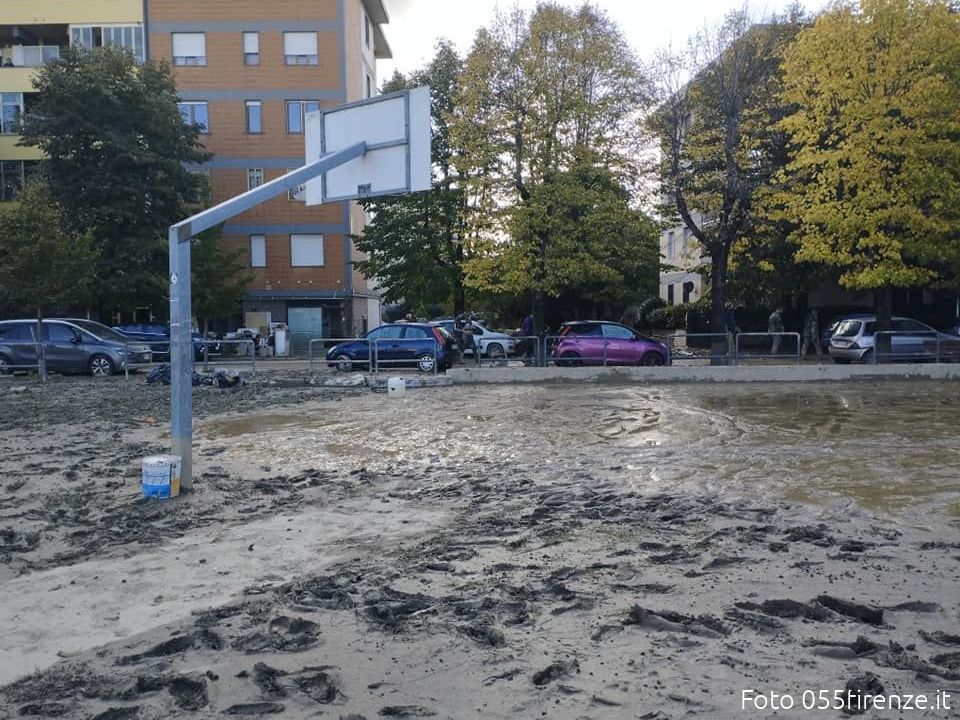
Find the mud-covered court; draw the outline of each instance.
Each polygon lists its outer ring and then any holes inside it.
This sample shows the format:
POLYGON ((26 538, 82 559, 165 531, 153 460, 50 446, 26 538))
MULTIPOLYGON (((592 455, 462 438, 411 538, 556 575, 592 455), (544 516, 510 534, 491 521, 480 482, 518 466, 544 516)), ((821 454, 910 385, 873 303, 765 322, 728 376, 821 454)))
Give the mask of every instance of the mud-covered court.
MULTIPOLYGON (((361 387, 326 387, 274 372, 236 390, 196 389, 195 492, 167 502, 140 499, 139 459, 165 450, 169 389, 135 380, 56 379, 46 386, 8 378, 0 391, 0 717, 149 718, 222 716, 509 718, 845 717, 841 709, 805 709, 806 691, 954 697, 960 707, 960 449, 957 434, 960 383, 936 381, 717 385, 564 384, 437 387, 409 390, 399 399, 361 387), (793 709, 759 708, 743 699, 791 695, 793 709)), ((866 717, 951 717, 955 711, 934 708, 907 712, 868 711, 866 717)))

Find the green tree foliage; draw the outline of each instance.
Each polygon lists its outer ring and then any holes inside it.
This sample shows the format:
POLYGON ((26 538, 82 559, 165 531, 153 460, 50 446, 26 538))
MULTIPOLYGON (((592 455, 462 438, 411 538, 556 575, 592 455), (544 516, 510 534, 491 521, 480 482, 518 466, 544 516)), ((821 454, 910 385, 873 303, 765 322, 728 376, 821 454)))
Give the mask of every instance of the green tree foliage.
POLYGON ((432 156, 435 181, 432 191, 403 196, 363 201, 364 207, 373 217, 362 235, 355 238, 356 247, 368 257, 355 263, 356 267, 367 276, 377 278, 387 303, 403 301, 422 314, 428 305, 441 305, 459 312, 465 308, 463 263, 465 256, 463 227, 464 197, 451 163, 454 150, 450 143, 449 119, 453 111, 453 100, 462 62, 449 42, 444 41, 438 45, 435 56, 425 68, 406 77, 395 75, 383 88, 387 93, 428 84, 431 88, 432 156))
POLYGON ((960 17, 941 0, 865 0, 837 5, 819 17, 813 27, 801 33, 785 57, 784 100, 797 109, 781 123, 793 142, 793 153, 774 203, 781 217, 796 224, 794 236, 799 245, 798 258, 840 268, 840 284, 855 290, 876 289, 881 327, 889 326, 891 288, 927 285, 945 279, 948 268, 956 272, 960 250, 957 228, 960 223, 960 17))
POLYGON ((215 319, 231 316, 239 311, 241 299, 254 276, 248 272, 247 266, 243 260, 245 253, 243 249, 224 251, 221 246, 221 226, 202 233, 191 240, 192 309, 204 333, 209 329, 209 322, 215 319))
POLYGON ((46 312, 74 308, 84 301, 93 281, 97 255, 91 233, 78 233, 70 229, 66 212, 53 198, 49 188, 43 182, 35 182, 28 185, 21 194, 18 202, 0 212, 0 255, 4 259, 0 267, 0 292, 6 305, 22 312, 33 312, 41 323, 46 312))
POLYGON ((198 127, 185 125, 177 107, 176 89, 167 65, 154 63, 138 64, 130 53, 105 47, 91 53, 71 48, 61 59, 44 67, 36 76, 34 101, 24 119, 22 144, 41 148, 47 155, 45 166, 51 197, 64 211, 69 228, 76 233, 92 233, 98 253, 94 301, 101 312, 163 302, 166 292, 166 227, 192 213, 204 179, 187 171, 183 163, 201 163, 209 157, 200 147, 198 127))
MULTIPOLYGON (((478 251, 467 263, 467 282, 482 290, 533 296, 536 327, 542 329, 546 299, 580 287, 597 298, 603 294, 596 286, 626 277, 610 264, 616 258, 650 261, 654 235, 637 234, 644 225, 629 208, 630 191, 636 188, 641 135, 636 117, 645 100, 646 82, 618 27, 605 15, 587 3, 572 11, 547 1, 529 15, 517 9, 508 14, 498 14, 490 28, 480 30, 464 67, 451 135, 460 151, 453 162, 466 179, 468 234, 478 251), (580 247, 577 242, 592 242, 596 247, 580 247)), ((609 290, 613 295, 641 294, 641 287, 609 290)), ((656 277, 656 260, 646 268, 646 276, 656 277)))
POLYGON ((676 54, 663 53, 659 59, 660 108, 652 117, 652 125, 661 139, 663 151, 662 182, 670 203, 667 213, 679 217, 710 257, 711 326, 714 332, 723 332, 728 276, 732 248, 740 242, 744 257, 744 268, 759 268, 754 262, 764 261, 769 271, 782 251, 784 227, 758 223, 754 194, 765 186, 784 161, 785 136, 776 126, 776 118, 784 114, 778 95, 781 53, 798 31, 803 18, 795 10, 786 16, 755 25, 746 11, 731 13, 719 28, 706 30, 692 39, 687 50, 676 54))

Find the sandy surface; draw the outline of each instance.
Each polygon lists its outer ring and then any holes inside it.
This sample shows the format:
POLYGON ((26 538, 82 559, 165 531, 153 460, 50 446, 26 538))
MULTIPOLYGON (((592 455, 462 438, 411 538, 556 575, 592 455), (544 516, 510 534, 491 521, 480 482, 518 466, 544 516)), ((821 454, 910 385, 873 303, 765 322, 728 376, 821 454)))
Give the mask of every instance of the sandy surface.
MULTIPOLYGON (((167 391, 138 382, 61 379, 44 388, 0 383, 0 685, 0 717, 147 718, 214 716, 516 718, 845 717, 839 710, 802 710, 803 693, 866 687, 886 694, 951 692, 960 706, 960 445, 955 438, 960 385, 931 383, 713 387, 563 386, 421 389, 394 400, 364 389, 335 389, 262 379, 237 391, 197 390, 196 492, 167 503, 139 499, 138 459, 163 449, 167 391), (792 694, 792 711, 741 709, 744 690, 792 694)), ((936 709, 897 713, 870 710, 865 717, 953 717, 936 709)))

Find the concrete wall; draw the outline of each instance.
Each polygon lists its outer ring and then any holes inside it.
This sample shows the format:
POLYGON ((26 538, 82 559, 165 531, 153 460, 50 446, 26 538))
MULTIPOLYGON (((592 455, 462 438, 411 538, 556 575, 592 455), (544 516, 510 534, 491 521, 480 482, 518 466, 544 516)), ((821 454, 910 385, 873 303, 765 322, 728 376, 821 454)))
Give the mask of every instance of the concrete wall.
POLYGON ((71 24, 132 23, 143 22, 143 0, 3 0, 0 4, 0 21, 4 24, 71 24))

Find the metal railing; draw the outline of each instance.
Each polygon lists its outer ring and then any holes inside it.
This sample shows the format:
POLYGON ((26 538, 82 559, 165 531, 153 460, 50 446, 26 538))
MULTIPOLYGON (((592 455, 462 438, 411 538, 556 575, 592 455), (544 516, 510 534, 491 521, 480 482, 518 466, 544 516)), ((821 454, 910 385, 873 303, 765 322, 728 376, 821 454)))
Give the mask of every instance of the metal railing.
MULTIPOLYGON (((310 370, 314 370, 314 365, 318 355, 323 363, 326 364, 326 353, 331 347, 345 343, 363 343, 367 345, 366 355, 369 359, 370 352, 371 341, 364 337, 343 337, 337 338, 315 337, 307 340, 308 352, 308 366, 310 370), (316 349, 319 345, 319 351, 316 349)), ((361 366, 369 365, 367 361, 358 362, 351 359, 347 356, 350 363, 350 368, 343 368, 344 370, 351 369, 355 363, 361 366)))
POLYGON ((727 333, 690 333, 678 332, 670 335, 656 337, 664 342, 668 349, 668 365, 733 365, 736 361, 733 337, 727 333))
POLYGON ((44 371, 45 344, 40 342, 32 341, 5 341, 0 346, 0 356, 4 357, 6 361, 3 366, 3 374, 11 374, 15 372, 31 371, 36 370, 40 375, 40 380, 46 380, 44 371))
POLYGON ((947 362, 960 362, 960 338, 949 338, 936 331, 907 331, 876 331, 874 335, 874 348, 868 361, 877 364, 903 362, 932 362, 936 363, 947 362))
POLYGON ((735 361, 738 365, 751 360, 785 360, 789 359, 799 365, 801 361, 801 334, 794 332, 741 332, 735 336, 735 361))
MULTIPOLYGON (((195 339, 191 342, 195 365, 201 364, 204 370, 208 372, 212 359, 218 366, 249 365, 251 374, 256 374, 256 348, 252 339, 227 339, 223 340, 195 339), (197 347, 200 346, 200 356, 197 357, 197 347), (217 347, 221 348, 219 352, 212 350, 217 347)), ((170 354, 171 340, 154 340, 136 341, 132 340, 126 344, 126 361, 124 365, 124 376, 129 379, 130 372, 145 369, 151 369, 170 362, 170 354), (150 349, 150 358, 148 362, 135 362, 130 359, 135 353, 131 353, 131 348, 141 348, 145 346, 150 349)))

